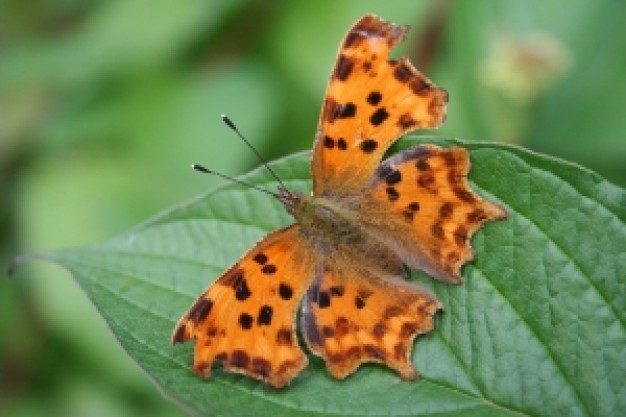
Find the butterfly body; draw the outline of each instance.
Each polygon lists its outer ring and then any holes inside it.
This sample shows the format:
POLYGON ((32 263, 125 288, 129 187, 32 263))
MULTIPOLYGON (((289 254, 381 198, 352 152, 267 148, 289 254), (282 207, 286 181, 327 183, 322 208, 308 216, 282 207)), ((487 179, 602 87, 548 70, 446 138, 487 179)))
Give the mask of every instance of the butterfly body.
POLYGON ((286 203, 286 208, 293 216, 301 231, 301 235, 315 245, 329 248, 343 244, 348 244, 364 240, 363 233, 357 222, 356 213, 327 198, 310 196, 302 194, 295 194, 291 199, 296 201, 286 203))
POLYGON ((351 28, 341 45, 323 105, 312 157, 313 191, 310 195, 279 189, 279 198, 296 223, 267 235, 210 286, 179 321, 172 336, 173 343, 196 339, 193 370, 208 377, 214 362, 220 362, 226 371, 242 373, 278 388, 284 387, 307 366, 308 360, 299 345, 296 330, 296 310, 301 306, 300 330, 310 351, 324 359, 329 373, 339 379, 351 374, 364 362, 380 362, 395 370, 402 379, 413 380, 418 375, 411 361, 413 338, 434 328, 434 315, 442 306, 433 295, 407 281, 406 266, 422 269, 439 280, 460 284, 461 266, 474 257, 469 238, 487 221, 506 217, 506 210, 475 195, 466 178, 470 166, 469 153, 459 146, 447 149, 425 144, 397 153, 380 163, 386 149, 403 134, 417 128, 435 128, 444 121, 447 93, 414 68, 407 59, 388 60, 389 51, 403 39, 407 29, 367 14, 351 28))

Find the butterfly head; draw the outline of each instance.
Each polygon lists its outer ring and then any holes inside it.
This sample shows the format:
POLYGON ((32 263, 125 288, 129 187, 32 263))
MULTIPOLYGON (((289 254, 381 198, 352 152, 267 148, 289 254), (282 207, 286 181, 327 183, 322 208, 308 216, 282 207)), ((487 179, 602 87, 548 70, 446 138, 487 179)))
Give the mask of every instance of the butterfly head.
POLYGON ((293 216, 296 222, 304 226, 312 224, 315 222, 315 215, 317 199, 313 197, 300 192, 291 192, 283 186, 279 187, 278 198, 283 204, 287 212, 293 216))
POLYGON ((296 213, 301 212, 303 207, 305 198, 303 194, 298 192, 293 192, 289 191, 286 187, 280 186, 278 194, 278 198, 284 206, 287 212, 293 216, 297 218, 296 213))

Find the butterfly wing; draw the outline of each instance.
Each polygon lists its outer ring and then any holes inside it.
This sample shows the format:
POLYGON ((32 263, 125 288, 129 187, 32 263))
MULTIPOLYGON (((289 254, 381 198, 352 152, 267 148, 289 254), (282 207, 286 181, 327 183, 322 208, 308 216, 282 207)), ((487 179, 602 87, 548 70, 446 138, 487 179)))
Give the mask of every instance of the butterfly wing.
POLYGON ((200 296, 176 326, 172 336, 172 343, 181 343, 192 338, 196 340, 193 370, 206 377, 210 374, 212 364, 217 361, 222 363, 226 371, 242 373, 248 376, 265 381, 276 388, 285 387, 309 362, 298 345, 295 330, 295 316, 297 306, 313 277, 312 261, 304 243, 300 238, 298 226, 292 226, 269 234, 212 284, 204 294, 200 296))
POLYGON ((394 369, 403 379, 414 380, 418 374, 410 361, 414 336, 433 330, 433 315, 442 306, 431 294, 405 281, 405 272, 399 259, 382 247, 376 247, 372 242, 369 246, 372 257, 354 257, 349 248, 343 247, 332 259, 325 259, 317 269, 315 281, 308 290, 303 303, 303 313, 301 317, 301 326, 305 340, 312 351, 325 360, 328 370, 334 377, 342 379, 354 372, 362 362, 380 362, 394 369), (395 270, 381 267, 385 264, 395 264, 395 270))
POLYGON ((438 278, 450 282, 460 282, 460 267, 474 257, 470 242, 471 237, 486 221, 505 218, 507 213, 503 207, 485 200, 472 191, 466 177, 470 167, 469 153, 466 149, 458 147, 445 149, 432 145, 421 145, 396 154, 383 162, 376 172, 373 182, 364 192, 359 213, 359 221, 372 236, 382 241, 396 252, 408 266, 421 269, 438 278))
POLYGON ((389 53, 394 46, 403 41, 408 27, 395 25, 372 15, 366 15, 351 28, 340 46, 338 58, 327 89, 316 136, 311 167, 314 181, 314 194, 319 196, 346 195, 357 191, 370 180, 386 149, 403 134, 418 128, 435 128, 444 121, 447 93, 433 84, 427 77, 415 69, 407 59, 389 60, 389 53))

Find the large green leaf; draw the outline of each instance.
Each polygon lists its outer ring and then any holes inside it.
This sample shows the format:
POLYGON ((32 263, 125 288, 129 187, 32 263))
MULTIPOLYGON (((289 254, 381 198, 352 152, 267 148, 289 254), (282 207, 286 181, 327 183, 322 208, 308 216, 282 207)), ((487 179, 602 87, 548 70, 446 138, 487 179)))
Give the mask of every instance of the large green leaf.
MULTIPOLYGON (((470 149, 473 166, 470 176, 474 189, 489 199, 502 202, 509 210, 509 220, 487 225, 473 240, 477 260, 463 269, 464 285, 452 286, 436 282, 417 272, 411 277, 436 293, 446 310, 437 316, 435 332, 418 338, 413 360, 423 376, 417 383, 402 382, 389 370, 377 365, 366 365, 345 381, 332 380, 319 359, 312 357, 308 369, 284 391, 275 391, 258 382, 216 369, 209 381, 191 374, 192 344, 170 347, 169 338, 174 324, 201 291, 252 244, 269 231, 291 222, 280 203, 264 194, 235 185, 222 186, 190 202, 164 212, 126 234, 102 244, 43 254, 44 258, 58 262, 73 274, 126 350, 166 395, 198 415, 276 416, 331 415, 450 415, 467 416, 524 415, 611 416, 626 408, 626 298, 625 294, 626 248, 626 192, 582 168, 510 146, 428 138, 442 145, 459 144, 470 149)), ((309 190, 308 152, 279 160, 272 166, 291 189, 309 190)), ((265 170, 256 170, 245 177, 248 182, 270 188, 277 186, 265 170)), ((402 147, 423 142, 424 138, 404 140, 402 147)))

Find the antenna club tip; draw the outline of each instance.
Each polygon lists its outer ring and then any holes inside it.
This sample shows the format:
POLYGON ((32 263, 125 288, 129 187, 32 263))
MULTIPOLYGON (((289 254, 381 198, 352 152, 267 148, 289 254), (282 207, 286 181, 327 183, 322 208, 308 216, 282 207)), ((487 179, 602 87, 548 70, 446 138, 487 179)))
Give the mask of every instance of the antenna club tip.
POLYGON ((240 135, 238 130, 234 123, 231 121, 229 117, 223 114, 222 113, 221 117, 224 123, 230 128, 236 132, 240 135))
POLYGON ((201 172, 212 174, 213 172, 210 170, 201 165, 195 163, 191 165, 194 170, 201 172))

